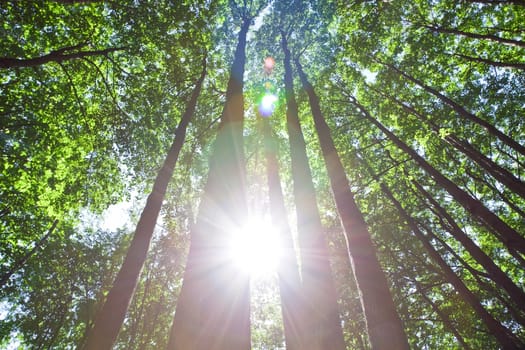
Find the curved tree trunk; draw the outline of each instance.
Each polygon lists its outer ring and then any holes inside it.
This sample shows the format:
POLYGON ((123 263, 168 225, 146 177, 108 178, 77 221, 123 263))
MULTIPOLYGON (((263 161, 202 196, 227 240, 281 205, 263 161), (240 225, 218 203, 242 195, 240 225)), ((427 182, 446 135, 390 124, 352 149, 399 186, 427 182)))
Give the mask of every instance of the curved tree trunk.
POLYGON ((478 200, 472 197, 453 182, 447 178, 433 167, 422 157, 398 138, 377 120, 373 118, 370 114, 354 97, 350 97, 351 103, 355 105, 370 122, 376 126, 399 148, 407 154, 444 189, 475 218, 484 226, 490 229, 508 249, 513 255, 525 254, 525 239, 517 232, 508 225, 495 214, 487 208, 478 200))
POLYGON ((298 265, 293 240, 286 213, 285 203, 279 173, 279 167, 277 157, 277 143, 272 134, 269 120, 265 118, 262 122, 267 166, 268 187, 269 191, 270 207, 273 225, 279 231, 281 243, 284 252, 278 267, 278 273, 286 347, 287 350, 301 350, 306 348, 306 344, 303 343, 305 338, 304 329, 304 302, 298 265))
POLYGON ((245 194, 245 161, 243 145, 243 122, 244 118, 243 79, 245 59, 246 35, 252 19, 244 19, 238 37, 238 42, 230 73, 225 104, 221 117, 221 121, 210 162, 210 168, 196 223, 191 231, 191 244, 182 287, 178 300, 167 348, 171 350, 250 350, 250 319, 249 276, 241 271, 233 262, 228 251, 231 241, 232 232, 241 228, 247 213, 245 194))
POLYGON ((298 116, 298 109, 294 94, 290 53, 287 46, 285 35, 281 33, 281 43, 285 55, 284 62, 285 74, 284 78, 287 109, 287 127, 289 135, 295 205, 296 205, 300 252, 301 252, 301 267, 305 299, 308 313, 305 317, 307 323, 305 331, 307 349, 319 349, 344 350, 345 346, 337 302, 337 295, 330 265, 327 243, 324 236, 311 173, 306 152, 306 147, 298 116))
POLYGON ((387 281, 376 255, 376 250, 371 238, 368 228, 351 192, 347 177, 333 141, 330 130, 322 114, 317 95, 302 69, 300 63, 297 59, 295 63, 303 86, 308 95, 316 129, 319 139, 337 209, 343 226, 353 270, 360 293, 361 301, 366 321, 369 338, 373 349, 409 349, 408 341, 388 287, 387 281))
POLYGON ((143 267, 156 223, 169 182, 171 178, 181 149, 185 139, 186 129, 194 113, 200 92, 206 73, 206 56, 203 60, 203 68, 200 76, 195 85, 194 90, 175 133, 175 137, 164 163, 155 180, 152 191, 148 197, 146 204, 143 210, 136 228, 135 233, 121 268, 117 275, 110 291, 102 308, 96 316, 94 327, 89 333, 84 350, 110 350, 116 339, 123 322, 143 267))

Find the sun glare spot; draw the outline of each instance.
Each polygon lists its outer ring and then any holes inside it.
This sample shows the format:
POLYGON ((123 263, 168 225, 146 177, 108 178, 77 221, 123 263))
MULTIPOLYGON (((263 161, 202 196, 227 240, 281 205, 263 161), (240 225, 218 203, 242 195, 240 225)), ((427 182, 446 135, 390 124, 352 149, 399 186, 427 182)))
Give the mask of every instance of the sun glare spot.
POLYGON ((249 274, 253 278, 261 278, 271 276, 276 272, 282 253, 281 245, 278 233, 273 226, 269 223, 259 219, 248 219, 243 228, 233 233, 230 249, 231 257, 236 265, 244 272, 249 274))
POLYGON ((278 98, 278 97, 272 94, 265 94, 261 100, 259 107, 259 111, 262 117, 269 117, 273 112, 275 108, 275 103, 277 102, 278 98))

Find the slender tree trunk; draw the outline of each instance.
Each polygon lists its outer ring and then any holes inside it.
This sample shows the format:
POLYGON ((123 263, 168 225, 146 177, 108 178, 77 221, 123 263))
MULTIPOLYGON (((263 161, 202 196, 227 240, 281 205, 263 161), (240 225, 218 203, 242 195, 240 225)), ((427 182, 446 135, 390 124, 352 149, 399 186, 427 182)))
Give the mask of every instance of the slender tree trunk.
POLYGON ((352 97, 350 97, 353 104, 362 112, 366 119, 376 126, 399 148, 406 153, 430 175, 443 188, 454 197, 458 203, 462 205, 467 211, 483 225, 491 230, 508 249, 511 253, 519 255, 525 253, 525 239, 517 232, 486 207, 478 200, 472 197, 453 182, 443 175, 433 167, 422 157, 416 152, 404 143, 378 121, 372 117, 368 111, 352 97))
POLYGON ((267 168, 267 171, 270 205, 272 220, 274 227, 278 229, 280 234, 281 245, 284 251, 278 269, 279 284, 282 308, 286 348, 288 350, 301 350, 307 346, 303 342, 305 338, 303 321, 306 315, 303 315, 304 309, 304 301, 302 291, 298 265, 293 240, 286 213, 284 198, 282 190, 277 157, 277 143, 272 134, 269 119, 262 119, 267 168))
POLYGON ((360 295, 370 341, 373 349, 408 349, 409 345, 400 319, 397 312, 390 293, 385 275, 376 256, 376 250, 363 217, 354 199, 343 167, 332 138, 330 130, 321 111, 318 98, 313 88, 302 69, 300 62, 296 60, 296 65, 303 87, 308 94, 315 126, 319 139, 337 209, 345 232, 349 254, 360 295))
POLYGON ((88 57, 91 56, 106 56, 110 53, 127 49, 123 47, 113 48, 109 48, 101 50, 85 51, 79 51, 67 53, 69 51, 78 50, 87 44, 81 44, 79 45, 62 48, 45 55, 34 58, 22 59, 4 57, 0 57, 0 68, 32 67, 44 64, 50 62, 57 62, 59 63, 68 60, 88 57))
POLYGON ((191 243, 181 291, 178 300, 167 348, 171 350, 248 350, 250 346, 250 321, 249 276, 241 271, 234 263, 228 253, 233 231, 240 229, 247 214, 245 191, 245 162, 243 144, 243 122, 244 118, 243 79, 245 60, 246 35, 252 19, 244 19, 238 37, 238 41, 227 89, 225 105, 221 117, 221 121, 210 162, 210 168, 196 223, 191 231, 191 243))
POLYGON ((467 32, 454 28, 437 27, 429 25, 424 25, 423 27, 435 32, 447 34, 453 34, 470 38, 485 40, 495 42, 502 44, 507 45, 518 47, 525 47, 525 42, 517 40, 503 38, 495 35, 487 34, 482 34, 467 32))
POLYGON ((438 307, 425 293, 419 282, 416 280, 414 280, 417 290, 424 300, 430 305, 432 309, 438 316, 442 321, 446 329, 448 329, 450 333, 452 333, 457 340, 465 350, 470 350, 472 349, 461 335, 453 323, 449 316, 438 307))
POLYGON ((130 302, 133 295, 145 261, 155 226, 168 185, 171 178, 181 149, 185 139, 186 129, 194 113, 200 92, 206 73, 206 56, 203 61, 203 68, 200 76, 196 83, 194 90, 175 133, 175 137, 164 163, 155 180, 152 191, 148 197, 147 202, 137 225, 135 233, 121 268, 116 277, 112 287, 101 310, 97 314, 94 327, 89 335, 84 350, 109 350, 116 339, 121 327, 130 302))
MULTIPOLYGON (((525 211, 523 210, 515 203, 509 198, 499 189, 493 184, 490 183, 479 175, 475 174, 468 168, 464 170, 469 176, 490 189, 505 203, 514 211, 522 217, 525 218, 525 211)), ((524 267, 525 269, 525 264, 524 267)))
POLYGON ((499 130, 488 122, 467 111, 466 109, 451 99, 440 93, 436 90, 426 85, 421 81, 402 71, 393 65, 382 62, 376 59, 376 61, 385 66, 388 67, 404 77, 422 88, 422 89, 435 96, 444 103, 449 106, 462 117, 475 123, 481 126, 487 130, 487 132, 499 139, 508 146, 523 155, 525 155, 525 146, 521 145, 510 137, 499 130))
POLYGON ((290 53, 288 49, 285 34, 281 32, 281 43, 285 55, 284 62, 285 74, 284 78, 287 109, 287 127, 289 135, 295 203, 297 212, 297 220, 301 258, 301 265, 305 298, 308 305, 307 325, 305 330, 307 338, 305 342, 309 349, 321 349, 344 350, 345 346, 341 325, 337 301, 337 295, 330 265, 327 243, 324 236, 311 173, 306 152, 306 147, 298 116, 298 109, 294 94, 290 53))
POLYGON ((33 248, 22 257, 14 263, 13 267, 0 278, 0 288, 4 286, 9 280, 12 275, 17 271, 24 266, 27 261, 37 252, 48 239, 52 233, 55 229, 57 224, 58 224, 58 220, 54 220, 51 226, 45 235, 37 242, 33 248))
POLYGON ((478 316, 488 328, 491 333, 505 350, 516 349, 520 349, 523 345, 517 337, 498 321, 489 313, 484 308, 477 297, 469 290, 463 282, 448 265, 430 243, 424 234, 422 233, 417 224, 396 199, 386 185, 380 183, 383 193, 387 196, 397 209, 401 216, 408 224, 411 230, 421 242, 434 262, 439 265, 446 279, 455 289, 458 293, 474 310, 478 316))
POLYGON ((454 54, 454 55, 462 58, 468 61, 481 63, 492 66, 498 67, 518 69, 524 70, 525 68, 525 63, 515 62, 503 62, 495 61, 478 57, 473 57, 461 54, 454 54))
POLYGON ((516 285, 494 262, 487 254, 472 241, 468 235, 464 233, 453 218, 448 213, 417 181, 412 181, 418 190, 429 202, 433 206, 437 212, 436 214, 443 218, 447 221, 448 230, 456 240, 458 240, 469 253, 487 272, 492 280, 504 289, 519 307, 523 311, 525 311, 525 305, 523 302, 525 299, 525 292, 516 285))
MULTIPOLYGON (((525 183, 514 176, 511 172, 500 166, 483 154, 477 150, 469 143, 460 139, 455 134, 451 133, 443 137, 446 142, 467 156, 495 178, 515 193, 525 199, 525 183)), ((390 95, 378 90, 379 89, 372 88, 373 90, 386 97, 398 104, 406 111, 418 118, 422 122, 428 124, 435 133, 439 135, 440 131, 440 127, 430 120, 429 120, 411 106, 401 101, 390 95)))
POLYGON ((472 3, 476 3, 493 5, 506 4, 510 4, 522 6, 525 6, 525 1, 521 0, 462 0, 464 1, 472 3))
POLYGON ((454 258, 458 260, 465 269, 470 272, 480 287, 489 293, 496 299, 501 302, 515 320, 521 324, 525 325, 523 316, 516 308, 515 304, 511 303, 503 297, 506 294, 502 294, 500 290, 496 290, 488 283, 481 278, 490 279, 489 275, 474 268, 464 259, 446 242, 431 231, 429 227, 419 222, 419 223, 426 231, 430 239, 438 241, 454 258))

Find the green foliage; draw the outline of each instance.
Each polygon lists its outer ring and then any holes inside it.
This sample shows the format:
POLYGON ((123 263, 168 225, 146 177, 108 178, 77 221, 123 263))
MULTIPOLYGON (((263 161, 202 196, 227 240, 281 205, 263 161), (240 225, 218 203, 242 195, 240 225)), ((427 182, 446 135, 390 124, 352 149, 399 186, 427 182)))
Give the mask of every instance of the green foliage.
MULTIPOLYGON (((267 5, 263 2, 231 1, 93 1, 68 4, 63 1, 21 1, 1 2, 0 48, 3 58, 33 59, 69 47, 71 51, 117 49, 106 54, 46 63, 34 67, 0 68, 0 275, 8 272, 38 241, 57 218, 60 227, 0 290, 0 349, 17 339, 27 348, 74 348, 82 343, 118 267, 128 239, 124 232, 105 232, 87 227, 95 224, 78 220, 82 212, 99 214, 111 204, 147 193, 166 153, 197 76, 204 51, 208 51, 209 73, 163 209, 160 227, 116 347, 124 349, 164 347, 180 287, 188 240, 208 170, 208 160, 222 107, 240 20, 267 5)), ((267 211, 266 184, 261 134, 254 104, 263 88, 262 59, 269 54, 277 61, 271 80, 283 101, 281 31, 286 34, 293 56, 300 58, 316 90, 357 201, 368 224, 412 348, 460 348, 454 329, 471 349, 499 347, 485 325, 449 283, 380 188, 378 179, 387 186, 428 237, 433 246, 493 316, 525 341, 524 316, 518 301, 511 299, 454 236, 433 205, 418 190, 414 181, 421 185, 458 225, 522 290, 525 279, 523 262, 512 256, 493 232, 478 222, 409 157, 366 120, 350 99, 354 97, 379 121, 441 173, 487 207, 522 236, 525 231, 525 199, 496 178, 482 165, 449 141, 455 136, 523 183, 525 157, 478 125, 460 116, 449 104, 385 64, 391 65, 447 97, 523 145, 525 141, 523 106, 525 99, 524 47, 518 44, 523 40, 525 7, 508 3, 488 4, 469 1, 273 1, 259 29, 249 32, 245 90, 245 138, 250 208, 267 211), (450 317, 450 325, 437 310, 450 317)), ((327 230, 348 349, 370 349, 359 297, 338 220, 305 95, 296 80, 296 92, 323 223, 327 230)), ((276 288, 263 285, 253 301, 253 345, 258 349, 283 347, 283 336, 276 288)), ((289 212, 293 212, 289 153, 285 128, 285 105, 279 101, 270 121, 278 139, 281 176, 289 212)))

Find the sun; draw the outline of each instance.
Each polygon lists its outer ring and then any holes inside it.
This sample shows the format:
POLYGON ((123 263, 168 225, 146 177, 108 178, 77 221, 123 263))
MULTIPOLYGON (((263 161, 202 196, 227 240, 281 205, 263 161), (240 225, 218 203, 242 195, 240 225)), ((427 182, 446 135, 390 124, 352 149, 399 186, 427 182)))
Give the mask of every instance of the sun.
POLYGON ((242 271, 248 274, 253 278, 263 278, 272 276, 276 273, 282 254, 282 247, 278 232, 270 222, 259 218, 250 218, 244 222, 243 228, 232 233, 230 245, 230 257, 238 268, 242 271))

